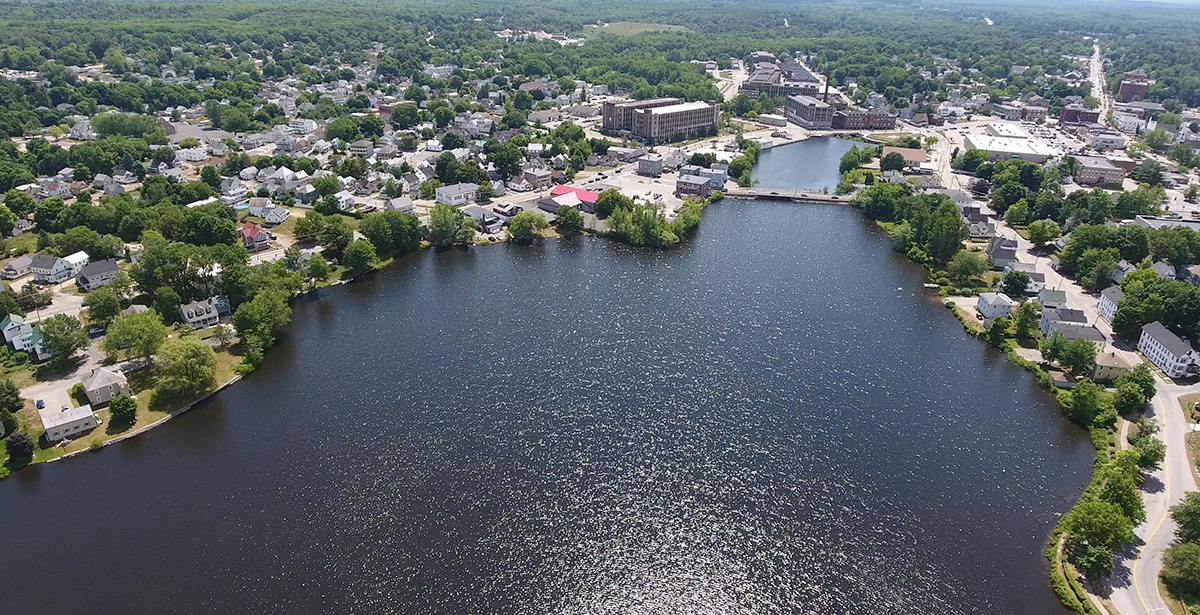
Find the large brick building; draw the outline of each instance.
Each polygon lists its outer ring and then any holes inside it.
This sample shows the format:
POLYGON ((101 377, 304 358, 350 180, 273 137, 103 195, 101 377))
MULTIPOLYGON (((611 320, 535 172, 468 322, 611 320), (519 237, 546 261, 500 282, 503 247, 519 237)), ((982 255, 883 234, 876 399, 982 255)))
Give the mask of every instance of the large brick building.
POLYGON ((690 102, 636 109, 633 115, 632 127, 629 133, 635 138, 649 144, 655 144, 708 136, 713 136, 717 134, 720 111, 718 104, 707 102, 690 102))
POLYGON ((1141 101, 1147 98, 1149 82, 1142 80, 1124 80, 1120 84, 1116 99, 1119 102, 1126 102, 1141 101))
POLYGON ((1068 105, 1061 110, 1059 121, 1063 124, 1090 124, 1099 122, 1100 111, 1095 109, 1088 109, 1080 105, 1068 105))
POLYGON ((836 130, 891 130, 895 128, 896 117, 882 110, 875 110, 869 111, 853 108, 833 112, 831 127, 836 130))
POLYGON ((640 110, 679 104, 685 102, 680 98, 659 98, 655 99, 614 102, 605 102, 602 112, 603 129, 607 132, 616 133, 630 133, 633 128, 635 113, 640 110))

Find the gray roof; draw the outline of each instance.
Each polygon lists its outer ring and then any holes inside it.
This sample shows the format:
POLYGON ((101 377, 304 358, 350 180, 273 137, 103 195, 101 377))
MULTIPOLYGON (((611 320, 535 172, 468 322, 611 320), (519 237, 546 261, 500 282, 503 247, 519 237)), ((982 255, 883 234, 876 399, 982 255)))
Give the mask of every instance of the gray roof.
POLYGON ((1175 356, 1182 356, 1193 350, 1191 344, 1186 340, 1179 337, 1170 331, 1160 321, 1155 321, 1144 326, 1142 330, 1144 335, 1148 335, 1162 345, 1175 356))
POLYGON ((53 256, 39 254, 33 256, 31 263, 31 267, 42 269, 53 269, 61 258, 53 256))
POLYGON ((84 377, 81 382, 86 390, 94 390, 101 387, 110 386, 116 384, 125 384, 127 380, 123 373, 103 368, 94 369, 90 375, 84 377))
POLYGON ((17 257, 11 260, 5 267, 8 268, 19 269, 31 266, 34 256, 26 254, 17 257))
POLYGON ((1062 322, 1087 323, 1086 314, 1081 310, 1073 308, 1064 307, 1064 308, 1051 309, 1044 312, 1043 317, 1046 321, 1062 322))
POLYGON ((114 273, 119 271, 118 262, 114 259, 108 259, 104 260, 91 262, 83 267, 80 272, 80 276, 89 277, 99 275, 106 273, 114 273))
POLYGON ((436 191, 449 195, 456 195, 476 192, 480 186, 474 183, 460 183, 449 186, 439 187, 436 191))
POLYGON ((1115 304, 1125 297, 1125 294, 1119 286, 1114 285, 1105 289, 1101 294, 1102 297, 1107 299, 1115 304))
POLYGON ((1097 342, 1104 342, 1105 338, 1103 334, 1093 326, 1088 324, 1075 322, 1059 321, 1056 320, 1050 324, 1052 330, 1061 332, 1066 339, 1070 340, 1085 339, 1097 342))

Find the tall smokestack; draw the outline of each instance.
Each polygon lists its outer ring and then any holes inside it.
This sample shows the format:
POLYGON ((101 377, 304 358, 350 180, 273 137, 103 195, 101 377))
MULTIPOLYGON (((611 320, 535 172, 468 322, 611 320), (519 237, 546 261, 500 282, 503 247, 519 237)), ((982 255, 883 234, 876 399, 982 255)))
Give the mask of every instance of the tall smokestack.
POLYGON ((829 89, 829 81, 830 77, 827 73, 825 76, 825 84, 823 96, 823 102, 828 103, 829 89))

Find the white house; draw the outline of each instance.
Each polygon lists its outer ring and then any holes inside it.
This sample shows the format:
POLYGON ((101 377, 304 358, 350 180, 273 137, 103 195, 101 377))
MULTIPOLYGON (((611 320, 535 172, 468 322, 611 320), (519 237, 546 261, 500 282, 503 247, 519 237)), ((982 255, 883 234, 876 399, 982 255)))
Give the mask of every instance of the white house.
POLYGON ((12 280, 29 274, 32 270, 33 255, 22 255, 13 259, 6 264, 3 269, 2 275, 4 279, 12 280))
POLYGON ((35 280, 41 283, 54 284, 62 282, 72 277, 71 266, 63 259, 58 257, 46 255, 35 255, 32 260, 31 267, 35 280))
POLYGON ((344 211, 352 209, 355 204, 353 194, 347 190, 343 190, 334 195, 338 202, 339 210, 344 211))
POLYGON ((452 185, 440 187, 435 190, 436 202, 454 206, 458 206, 475 201, 479 185, 472 183, 460 183, 452 185))
POLYGON ((120 394, 129 394, 131 390, 126 377, 121 371, 103 368, 93 369, 91 373, 83 378, 81 383, 91 404, 97 405, 107 403, 120 394))
POLYGON ((113 258, 86 264, 76 276, 76 280, 81 289, 88 292, 109 284, 117 278, 120 273, 117 261, 113 258))
POLYGON ((64 406, 57 410, 49 407, 38 410, 45 432, 45 436, 49 442, 57 442, 67 438, 76 437, 96 427, 97 423, 90 405, 86 405, 75 408, 64 406))
POLYGON ((175 152, 177 159, 190 162, 201 162, 208 159, 208 151, 203 147, 195 147, 191 148, 184 148, 180 149, 175 152))
POLYGON ((1038 293, 1038 301, 1043 308, 1052 309, 1062 308, 1067 306, 1067 295, 1065 291, 1056 289, 1044 288, 1038 293))
POLYGON ((1138 350, 1167 375, 1173 378, 1180 378, 1196 372, 1200 357, 1188 341, 1177 336, 1156 320, 1144 326, 1138 344, 1138 350))
POLYGON ((3 320, 0 320, 0 331, 3 332, 5 343, 10 344, 16 351, 28 351, 31 346, 32 328, 26 321, 24 317, 14 314, 7 314, 3 320))
POLYGON ((1045 275, 1037 270, 1036 265, 1028 263, 1014 262, 1008 264, 1004 269, 1005 273, 1016 271, 1024 272, 1029 278, 1029 282, 1025 289, 1025 293, 1037 295, 1045 288, 1045 275))
POLYGON ((203 300, 198 300, 185 304, 180 307, 180 312, 182 317, 185 322, 195 327, 203 329, 216 325, 219 321, 219 314, 217 308, 215 298, 210 298, 203 300))
POLYGON ((1100 317, 1107 321, 1112 322, 1118 307, 1120 300, 1124 298, 1125 294, 1119 286, 1113 285, 1102 291, 1098 306, 1098 310, 1100 317))
POLYGON ((989 322, 997 318, 1010 316, 1017 303, 1003 293, 990 292, 980 293, 977 303, 977 310, 983 317, 985 322, 989 322))
POLYGON ((90 259, 86 252, 82 251, 77 252, 67 256, 62 259, 68 265, 69 277, 76 277, 88 263, 90 259))

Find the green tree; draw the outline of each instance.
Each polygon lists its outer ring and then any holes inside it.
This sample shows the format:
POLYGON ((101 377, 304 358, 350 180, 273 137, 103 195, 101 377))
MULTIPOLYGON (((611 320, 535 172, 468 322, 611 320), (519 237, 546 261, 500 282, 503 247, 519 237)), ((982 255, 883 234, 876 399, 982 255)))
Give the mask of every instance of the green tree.
POLYGON ((1147 401, 1152 400, 1155 394, 1158 380, 1148 366, 1142 363, 1129 372, 1117 378, 1115 382, 1118 385, 1127 382, 1135 384, 1140 388, 1144 398, 1147 401))
POLYGON ((313 254, 311 257, 308 270, 306 274, 306 278, 314 282, 322 282, 326 280, 330 274, 330 269, 324 258, 319 254, 313 254))
POLYGON ((962 248, 962 244, 969 236, 967 226, 963 221, 957 205, 948 199, 940 203, 930 215, 927 229, 929 236, 927 252, 935 261, 944 265, 962 248))
POLYGON ((194 337, 185 337, 176 341, 169 341, 163 344, 158 354, 158 359, 155 370, 160 380, 155 394, 173 398, 188 398, 208 391, 216 386, 217 359, 214 349, 203 341, 194 337))
MULTIPOLYGON (((544 215, 537 211, 531 210, 518 212, 509 222, 509 231, 513 242, 523 244, 530 244, 540 231, 545 229, 548 225, 544 215)), ((560 211, 570 208, 562 208, 560 211)))
POLYGON ((1029 274, 1023 271, 1013 270, 1005 273, 1002 279, 1002 284, 1005 294, 1014 298, 1018 298, 1025 295, 1031 280, 1029 274))
POLYGON ((22 410, 24 406, 24 400, 21 396, 19 388, 8 378, 0 379, 0 412, 7 412, 15 414, 22 410))
POLYGON ((470 244, 473 240, 476 228, 474 220, 464 214, 456 208, 439 203, 432 208, 430 214, 430 238, 432 243, 437 246, 463 245, 470 244))
POLYGON ((1039 329, 1040 323, 1040 315, 1037 304, 1031 301, 1026 301, 1019 306, 1013 315, 1014 326, 1017 338, 1023 340, 1031 340, 1039 329))
POLYGON ((601 192, 598 196, 596 205, 597 215, 602 218, 607 218, 617 207, 628 207, 632 205, 632 201, 627 197, 614 189, 610 189, 601 192))
POLYGON ((1160 576, 1161 581, 1171 595, 1179 599, 1193 601, 1200 599, 1200 544, 1189 542, 1170 545, 1164 553, 1163 566, 1160 576))
POLYGON ((220 188, 221 180, 219 175, 214 167, 210 165, 206 165, 201 169, 200 180, 215 190, 220 188))
POLYGON ((51 355, 50 363, 57 368, 65 367, 77 351, 87 346, 89 341, 80 321, 75 317, 64 314, 57 314, 43 321, 39 325, 46 349, 51 355))
POLYGON ((1146 400, 1140 387, 1136 384, 1131 382, 1125 381, 1116 385, 1116 394, 1114 398, 1114 404, 1118 413, 1124 415, 1131 415, 1141 410, 1145 404, 1146 400))
POLYGON ((373 268, 378 260, 375 247, 371 241, 366 239, 356 239, 347 246, 344 252, 342 260, 345 265, 350 271, 352 275, 357 275, 373 268))
POLYGON ((1011 226, 1021 226, 1026 224, 1030 217, 1030 209, 1026 199, 1022 198, 1008 208, 1004 216, 1005 221, 1011 226))
POLYGON ((1068 543, 1076 552, 1084 545, 1101 546, 1116 549, 1134 539, 1132 522, 1117 505, 1092 497, 1086 497, 1063 518, 1062 526, 1068 533, 1068 543))
POLYGON ((1064 346, 1058 358, 1059 363, 1065 367, 1071 374, 1078 377, 1090 374, 1094 371, 1096 363, 1097 348, 1096 344, 1086 339, 1078 339, 1067 342, 1064 346))
POLYGON ((1011 320, 1006 317, 998 317, 990 324, 985 333, 985 337, 989 344, 997 348, 1001 348, 1008 334, 1008 331, 1011 325, 1011 320))
POLYGON ((585 220, 582 214, 576 209, 572 207, 559 208, 556 224, 559 234, 565 237, 574 237, 583 233, 585 220))
POLYGON ((6 447, 10 459, 21 460, 27 460, 31 458, 35 449, 35 445, 32 439, 27 435, 21 432, 14 432, 9 435, 6 440, 6 447))
POLYGON ((1031 223, 1028 228, 1029 235, 1029 239, 1036 247, 1041 248, 1050 243, 1057 240, 1061 235, 1061 230, 1057 222, 1053 220, 1038 220, 1031 223))
POLYGON ((1184 543, 1195 543, 1200 544, 1200 492, 1193 492, 1186 493, 1182 501, 1170 508, 1170 513, 1177 526, 1175 532, 1177 540, 1184 543))
POLYGON ((176 322, 180 317, 180 309, 182 301, 178 293, 172 288, 168 286, 159 287, 154 293, 153 308, 167 322, 176 322))
POLYGON ((120 425, 131 425, 136 423, 136 418, 137 402, 131 397, 125 394, 121 394, 112 398, 109 407, 110 415, 113 423, 120 425))
POLYGON ((353 231, 341 216, 331 216, 325 219, 320 235, 320 242, 325 253, 338 260, 342 258, 344 251, 353 239, 353 231))
POLYGON ((897 171, 902 171, 906 165, 903 155, 897 152, 892 152, 880 158, 880 170, 885 172, 890 170, 897 171))
POLYGON ((1116 413, 1108 394, 1104 392, 1103 388, 1089 380, 1084 379, 1078 382, 1071 390, 1059 392, 1059 400, 1069 418, 1081 425, 1086 426, 1110 424, 1116 420, 1116 413))
POLYGON ((233 325, 242 339, 253 336, 260 340, 266 348, 273 345, 276 333, 290 322, 291 309, 287 301, 287 296, 281 291, 270 289, 258 293, 253 299, 239 306, 233 315, 233 325))
POLYGON ((112 358, 121 351, 128 351, 134 356, 148 360, 157 352, 166 340, 168 330, 159 314, 153 310, 142 312, 133 312, 119 317, 109 326, 106 336, 101 345, 102 350, 112 358))
MULTIPOLYGON (((1165 458, 1166 449, 1162 440, 1157 437, 1158 433, 1157 423, 1149 417, 1143 417, 1138 421, 1136 429, 1128 435, 1128 441, 1139 455, 1139 464, 1142 468, 1152 470, 1157 468, 1165 458)), ((1138 391, 1138 399, 1143 399, 1138 391)), ((1118 404, 1120 404, 1118 392, 1118 404)))
POLYGON ((120 299, 112 288, 104 286, 87 294, 86 299, 89 321, 106 327, 120 314, 121 308, 120 299))
POLYGON ((981 275, 989 269, 986 258, 983 254, 963 249, 957 252, 947 265, 947 273, 956 284, 964 285, 974 278, 981 275))

